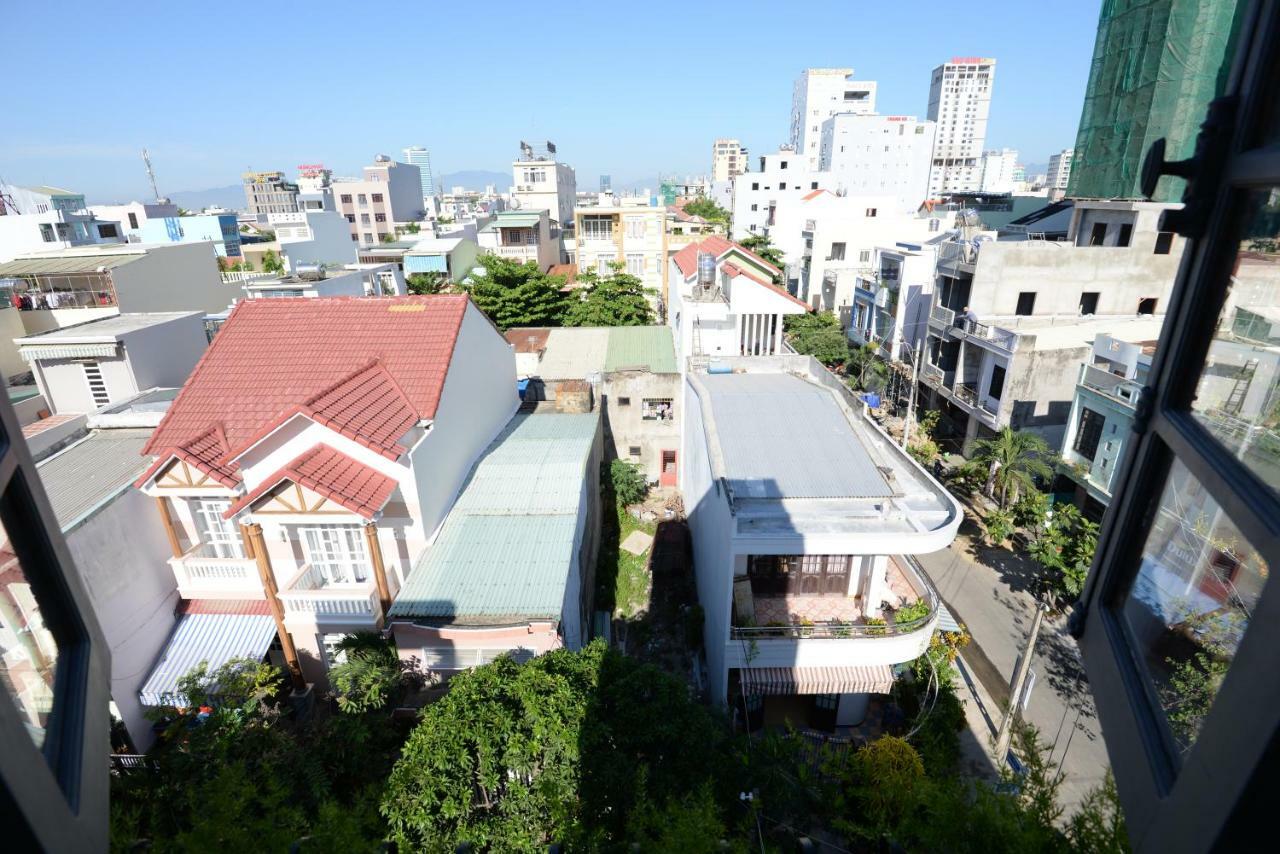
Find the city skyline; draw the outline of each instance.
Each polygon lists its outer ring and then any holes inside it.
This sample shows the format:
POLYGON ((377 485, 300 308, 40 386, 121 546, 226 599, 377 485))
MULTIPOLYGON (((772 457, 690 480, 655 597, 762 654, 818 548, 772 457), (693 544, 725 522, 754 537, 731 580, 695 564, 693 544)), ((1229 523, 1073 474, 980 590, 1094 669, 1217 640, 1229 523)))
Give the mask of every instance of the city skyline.
MULTIPOLYGON (((925 117, 931 69, 955 55, 994 56, 1000 64, 986 146, 1017 148, 1023 162, 1038 163, 1074 143, 1097 21, 1097 0, 1056 21, 1054 61, 1046 62, 1042 39, 1031 37, 1042 18, 1038 10, 999 2, 980 17, 928 17, 933 3, 851 10, 829 3, 719 42, 715 29, 727 24, 723 10, 656 5, 646 20, 623 20, 607 10, 577 10, 552 22, 506 22, 486 9, 452 9, 432 22, 433 39, 423 42, 419 28, 369 28, 351 8, 319 3, 305 20, 284 9, 254 9, 253 26, 206 58, 154 46, 173 32, 199 29, 190 11, 157 5, 142 12, 126 30, 105 9, 87 8, 73 19, 53 21, 32 8, 13 9, 10 23, 17 66, 57 53, 72 53, 88 66, 116 68, 147 97, 88 97, 75 88, 11 90, 7 114, 21 131, 0 145, 0 178, 13 183, 66 185, 99 202, 150 196, 139 150, 149 147, 162 193, 204 190, 234 184, 245 169, 293 171, 295 164, 323 161, 339 174, 355 174, 379 152, 397 156, 406 145, 429 148, 436 175, 472 170, 507 171, 521 140, 552 139, 586 186, 609 173, 617 186, 655 180, 658 173, 699 174, 710 172, 710 147, 717 137, 737 137, 756 157, 787 141, 791 85, 805 67, 852 67, 860 78, 879 82, 879 112, 925 117), (321 44, 341 32, 369 32, 384 61, 386 83, 370 88, 339 59, 289 61, 298 51, 279 55, 278 66, 253 64, 252 31, 276 43, 321 44), (614 34, 595 60, 577 36, 590 32, 614 34), (847 28, 813 26, 820 20, 843 20, 878 37, 849 40, 847 28), (705 43, 680 39, 679 32, 706 34, 705 43), (514 50, 516 45, 543 45, 544 53, 514 50)), ((740 16, 761 16, 768 7, 737 4, 740 16)))

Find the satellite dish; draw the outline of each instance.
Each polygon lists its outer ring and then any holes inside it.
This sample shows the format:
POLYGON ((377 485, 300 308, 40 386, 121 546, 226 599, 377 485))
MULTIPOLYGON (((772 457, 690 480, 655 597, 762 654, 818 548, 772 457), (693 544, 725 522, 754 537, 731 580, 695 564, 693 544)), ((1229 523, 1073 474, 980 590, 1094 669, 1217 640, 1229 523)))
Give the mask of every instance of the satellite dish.
POLYGON ((521 200, 517 197, 513 196, 510 203, 511 210, 516 210, 520 209, 521 205, 521 200))

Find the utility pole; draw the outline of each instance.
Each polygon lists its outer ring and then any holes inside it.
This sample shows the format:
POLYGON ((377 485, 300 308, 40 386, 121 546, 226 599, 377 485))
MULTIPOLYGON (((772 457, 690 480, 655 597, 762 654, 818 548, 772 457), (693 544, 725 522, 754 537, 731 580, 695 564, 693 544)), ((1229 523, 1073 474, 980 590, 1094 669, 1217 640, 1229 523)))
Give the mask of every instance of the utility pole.
POLYGON ((995 747, 995 758, 998 768, 1003 768, 1011 742, 1013 723, 1018 713, 1030 668, 1033 652, 1047 606, 1038 602, 1026 646, 1023 653, 1016 672, 1008 708, 1000 728, 995 747))
POLYGON ((907 413, 904 423, 902 446, 905 451, 908 447, 911 429, 913 423, 918 375, 920 365, 921 347, 915 347, 913 352, 911 378, 910 382, 907 413))

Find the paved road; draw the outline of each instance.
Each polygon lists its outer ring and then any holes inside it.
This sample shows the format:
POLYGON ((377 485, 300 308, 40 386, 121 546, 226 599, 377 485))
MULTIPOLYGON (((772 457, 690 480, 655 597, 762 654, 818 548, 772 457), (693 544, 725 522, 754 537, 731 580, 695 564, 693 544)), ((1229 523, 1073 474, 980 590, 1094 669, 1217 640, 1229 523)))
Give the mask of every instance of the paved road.
MULTIPOLYGON (((954 615, 967 626, 974 640, 962 653, 969 674, 996 709, 990 713, 998 726, 999 714, 1007 702, 1016 660, 1024 648, 1035 605, 1026 588, 1026 561, 1007 551, 975 547, 966 532, 968 523, 949 549, 917 557, 954 615)), ((1089 790, 1100 784, 1109 764, 1088 685, 1082 670, 1075 641, 1067 634, 1064 619, 1045 619, 1031 666, 1037 679, 1024 717, 1039 728, 1042 740, 1051 745, 1051 758, 1059 763, 1064 777, 1059 799, 1069 814, 1089 790)), ((980 740, 989 743, 984 731, 980 740)))

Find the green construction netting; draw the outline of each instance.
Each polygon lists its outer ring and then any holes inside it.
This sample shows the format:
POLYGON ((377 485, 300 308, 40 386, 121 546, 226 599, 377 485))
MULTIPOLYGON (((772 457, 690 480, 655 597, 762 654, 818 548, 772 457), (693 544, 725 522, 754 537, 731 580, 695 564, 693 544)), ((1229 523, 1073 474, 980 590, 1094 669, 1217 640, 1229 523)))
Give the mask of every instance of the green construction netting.
MULTIPOLYGON (((1140 176, 1143 159, 1152 142, 1163 136, 1168 140, 1167 159, 1190 157, 1208 103, 1222 92, 1229 68, 1240 0, 1104 0, 1067 193, 1079 198, 1140 198, 1140 176)), ((1166 177, 1159 184, 1155 200, 1178 201, 1183 193, 1183 181, 1166 177)))

